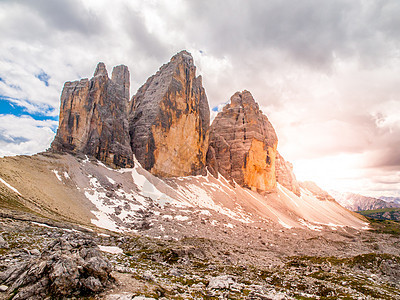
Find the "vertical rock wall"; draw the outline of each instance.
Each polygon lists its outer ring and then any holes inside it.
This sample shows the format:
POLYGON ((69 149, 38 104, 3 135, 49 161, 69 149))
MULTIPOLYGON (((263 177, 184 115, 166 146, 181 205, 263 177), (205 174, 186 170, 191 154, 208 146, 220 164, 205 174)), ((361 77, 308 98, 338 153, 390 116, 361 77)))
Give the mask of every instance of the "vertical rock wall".
POLYGON ((193 58, 188 52, 182 51, 174 56, 169 63, 163 65, 157 73, 149 78, 132 99, 129 117, 129 130, 131 138, 131 147, 136 157, 143 167, 152 173, 161 177, 196 175, 204 172, 208 141, 210 115, 208 103, 201 77, 196 77, 196 68, 193 63, 193 58))
POLYGON ((207 157, 207 162, 210 172, 216 175, 219 173, 232 182, 234 181, 240 185, 261 192, 273 192, 276 188, 276 181, 275 162, 277 150, 277 144, 278 140, 274 129, 266 116, 264 116, 249 91, 236 92, 231 98, 231 100, 216 117, 211 126, 210 131, 210 145, 207 157))
POLYGON ((92 78, 73 82, 66 82, 62 91, 60 108, 59 127, 55 138, 51 146, 52 151, 67 151, 76 154, 86 154, 94 157, 113 167, 126 167, 133 166, 133 160, 128 131, 127 107, 129 99, 129 72, 127 67, 122 65, 114 68, 111 80, 103 63, 99 63, 92 78))

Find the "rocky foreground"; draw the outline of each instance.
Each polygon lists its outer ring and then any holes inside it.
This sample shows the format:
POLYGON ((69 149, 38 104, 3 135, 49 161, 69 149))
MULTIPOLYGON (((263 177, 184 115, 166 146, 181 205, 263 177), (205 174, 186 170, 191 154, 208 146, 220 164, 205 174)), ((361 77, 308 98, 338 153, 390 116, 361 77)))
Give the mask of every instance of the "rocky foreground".
MULTIPOLYGON (((95 299, 336 299, 400 299, 400 261, 399 236, 395 234, 350 230, 333 233, 315 233, 311 236, 304 230, 295 231, 306 240, 297 255, 293 255, 284 244, 290 243, 285 232, 276 233, 269 241, 262 240, 258 243, 243 245, 239 241, 204 239, 206 238, 159 239, 136 235, 124 235, 113 233, 99 233, 77 226, 54 222, 25 214, 12 215, 3 211, 0 220, 1 233, 0 242, 0 299, 62 299, 78 298, 95 299), (318 255, 318 248, 331 249, 332 255, 318 255), (357 255, 347 256, 347 249, 361 249, 357 255), (260 247, 264 244, 275 244, 275 247, 260 247)), ((386 230, 380 223, 380 230, 386 230)))

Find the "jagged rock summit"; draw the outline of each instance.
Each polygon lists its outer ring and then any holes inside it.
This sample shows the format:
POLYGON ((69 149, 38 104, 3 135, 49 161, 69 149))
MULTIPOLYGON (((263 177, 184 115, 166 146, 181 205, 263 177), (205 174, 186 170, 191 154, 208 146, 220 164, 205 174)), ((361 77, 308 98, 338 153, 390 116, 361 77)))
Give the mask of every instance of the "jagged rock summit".
POLYGON ((99 63, 92 78, 88 80, 87 78, 72 82, 66 82, 62 91, 60 108, 59 127, 55 138, 50 149, 57 151, 66 151, 75 154, 86 154, 94 157, 113 167, 120 167, 133 166, 133 159, 128 130, 127 107, 129 99, 129 69, 123 65, 114 67, 110 80, 104 63, 99 63))
POLYGON ((110 80, 104 63, 99 63, 92 78, 73 82, 66 82, 61 97, 60 122, 56 137, 51 148, 57 151, 65 151, 92 156, 112 167, 133 167, 133 154, 142 166, 153 174, 162 177, 172 177, 205 174, 206 159, 210 171, 215 177, 219 173, 230 181, 262 193, 275 191, 277 182, 300 196, 300 189, 292 170, 292 166, 277 153, 277 137, 273 127, 258 105, 249 91, 237 92, 231 97, 231 101, 218 115, 210 128, 210 113, 207 98, 201 76, 196 76, 196 68, 191 55, 186 51, 181 51, 147 80, 129 103, 129 72, 126 66, 115 66, 110 80))
POLYGON ((201 76, 197 76, 192 56, 185 50, 177 54, 143 85, 129 104, 129 72, 127 66, 116 66, 110 80, 104 63, 99 63, 92 78, 73 82, 66 82, 61 96, 60 119, 57 134, 51 146, 52 150, 92 156, 112 167, 133 167, 133 153, 142 166, 155 175, 165 177, 204 174, 208 146, 210 115, 208 103, 201 76))
POLYGON ((220 174, 232 182, 234 181, 240 185, 261 192, 273 192, 276 188, 276 184, 275 161, 276 157, 278 140, 274 129, 268 119, 262 112, 249 91, 236 92, 230 99, 230 103, 225 106, 222 111, 218 113, 211 126, 210 133, 210 144, 207 159, 210 172, 215 175, 220 174))
POLYGON ((194 65, 192 56, 186 50, 174 55, 169 63, 163 65, 157 73, 149 78, 132 99, 129 117, 129 124, 132 149, 137 159, 145 169, 156 175, 164 177, 195 175, 204 172, 208 141, 210 115, 208 103, 201 76, 196 77, 196 69, 194 65))

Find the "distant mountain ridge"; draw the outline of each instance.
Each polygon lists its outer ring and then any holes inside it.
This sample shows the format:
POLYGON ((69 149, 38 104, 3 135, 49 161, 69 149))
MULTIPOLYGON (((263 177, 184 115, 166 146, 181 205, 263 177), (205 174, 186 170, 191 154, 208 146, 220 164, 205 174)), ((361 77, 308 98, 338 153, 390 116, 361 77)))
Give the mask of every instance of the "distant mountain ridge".
POLYGON ((387 202, 392 202, 400 205, 400 197, 390 197, 382 196, 378 198, 387 202))
POLYGON ((388 208, 395 208, 400 207, 400 203, 390 202, 377 198, 365 196, 359 194, 353 193, 348 192, 342 193, 335 191, 330 191, 330 193, 340 205, 352 211, 359 211, 374 210, 388 208))

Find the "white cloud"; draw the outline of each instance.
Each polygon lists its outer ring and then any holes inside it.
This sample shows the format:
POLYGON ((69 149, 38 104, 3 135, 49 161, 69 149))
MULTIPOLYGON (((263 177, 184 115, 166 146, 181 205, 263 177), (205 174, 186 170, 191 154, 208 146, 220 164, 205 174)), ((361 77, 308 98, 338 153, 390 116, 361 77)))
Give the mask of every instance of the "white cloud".
POLYGON ((58 126, 58 121, 47 120, 45 121, 39 121, 27 116, 18 117, 13 115, 0 115, 0 156, 7 156, 19 154, 34 154, 46 150, 49 146, 54 137, 55 133, 51 130, 58 126))

